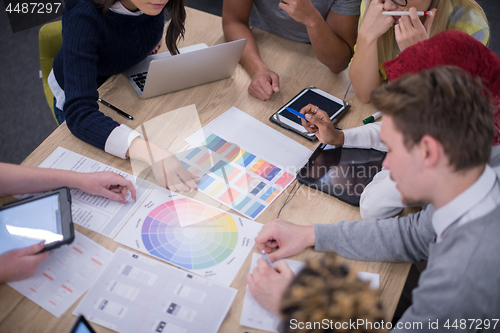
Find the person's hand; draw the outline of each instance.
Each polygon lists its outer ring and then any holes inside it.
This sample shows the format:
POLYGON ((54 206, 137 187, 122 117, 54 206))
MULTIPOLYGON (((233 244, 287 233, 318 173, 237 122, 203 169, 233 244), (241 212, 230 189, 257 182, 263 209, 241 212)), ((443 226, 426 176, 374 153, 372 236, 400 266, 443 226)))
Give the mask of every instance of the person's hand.
POLYGON ((361 25, 358 36, 358 39, 362 38, 365 41, 369 43, 373 43, 377 41, 379 37, 383 35, 386 32, 394 25, 395 21, 394 17, 389 15, 382 15, 381 13, 385 11, 383 7, 383 0, 372 0, 369 5, 368 9, 361 25))
POLYGON ((437 9, 432 9, 432 15, 426 17, 425 24, 422 23, 417 13, 416 8, 412 7, 409 11, 410 16, 402 16, 399 20, 398 24, 396 24, 394 28, 395 32, 395 37, 399 47, 400 51, 402 51, 407 48, 421 41, 429 39, 429 35, 433 22, 437 9))
POLYGON ((110 171, 103 171, 105 172, 77 173, 78 181, 76 187, 89 194, 102 196, 122 203, 127 203, 126 196, 128 191, 130 190, 133 199, 136 200, 136 190, 131 181, 126 179, 122 176, 110 171))
POLYGON ((313 246, 315 242, 314 226, 302 226, 291 223, 282 219, 276 219, 266 224, 265 224, 255 239, 255 241, 260 251, 265 250, 269 255, 271 262, 297 254, 309 246, 313 246), (272 252, 274 249, 278 249, 276 251, 272 252))
POLYGON ((152 50, 151 55, 157 54, 162 44, 162 39, 160 39, 160 41, 153 51, 152 50))
POLYGON ((167 187, 170 191, 182 191, 197 190, 198 188, 196 182, 201 179, 192 175, 178 159, 175 155, 171 155, 161 160, 153 163, 152 167, 155 177, 160 184, 167 187))
POLYGON ((344 143, 344 135, 342 131, 336 129, 331 120, 326 112, 322 110, 311 104, 310 103, 299 111, 305 116, 308 121, 302 120, 302 124, 307 131, 316 135, 320 142, 325 144, 336 145, 340 145, 344 143))
POLYGON ((320 13, 314 6, 310 0, 282 0, 279 5, 279 8, 286 12, 292 19, 307 26, 314 23, 315 20, 324 20, 320 13))
POLYGON ((279 76, 274 72, 268 69, 264 69, 257 72, 253 75, 251 84, 249 86, 248 91, 250 95, 264 101, 269 99, 273 93, 279 92, 279 76))
POLYGON ((280 261, 274 268, 265 263, 261 258, 257 262, 257 266, 252 273, 247 274, 246 278, 251 294, 258 303, 267 310, 277 316, 279 316, 279 306, 283 295, 295 276, 293 272, 289 267, 285 261, 280 261))
POLYGON ((17 281, 28 278, 36 272, 38 265, 49 257, 49 252, 38 253, 44 248, 45 240, 39 243, 28 247, 11 250, 0 255, 0 282, 6 282, 17 281))

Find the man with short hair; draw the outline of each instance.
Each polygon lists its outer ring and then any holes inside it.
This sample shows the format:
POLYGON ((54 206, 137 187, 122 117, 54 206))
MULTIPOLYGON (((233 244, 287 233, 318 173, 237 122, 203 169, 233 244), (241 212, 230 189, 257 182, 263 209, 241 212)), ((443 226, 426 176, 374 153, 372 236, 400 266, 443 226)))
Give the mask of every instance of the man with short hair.
MULTIPOLYGON (((409 307, 395 327, 396 331, 405 329, 406 323, 423 323, 419 331, 442 331, 453 331, 458 328, 462 332, 478 330, 469 320, 481 320, 480 328, 485 329, 482 323, 488 318, 492 324, 500 312, 500 241, 500 180, 488 164, 494 135, 493 117, 485 91, 479 80, 472 79, 465 71, 455 67, 438 67, 412 76, 407 76, 378 88, 372 95, 372 101, 384 114, 380 135, 388 150, 383 166, 389 170, 405 204, 429 204, 423 211, 408 216, 386 219, 301 226, 282 220, 275 220, 265 225, 256 239, 259 249, 269 252, 276 248, 268 257, 273 261, 296 254, 308 246, 315 246, 315 251, 334 251, 347 258, 367 261, 416 262, 428 260, 427 268, 420 277, 418 286, 413 292, 413 304, 409 307)), ((250 290, 257 301, 276 315, 280 297, 290 279, 290 269, 282 262, 275 270, 259 260, 258 267, 247 278, 250 290)))

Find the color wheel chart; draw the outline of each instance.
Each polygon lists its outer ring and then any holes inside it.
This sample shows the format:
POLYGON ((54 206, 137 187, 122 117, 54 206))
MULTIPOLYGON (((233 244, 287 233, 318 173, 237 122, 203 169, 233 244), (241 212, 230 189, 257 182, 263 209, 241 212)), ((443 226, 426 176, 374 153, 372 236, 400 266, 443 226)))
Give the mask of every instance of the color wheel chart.
POLYGON ((238 240, 238 230, 235 221, 231 215, 195 201, 188 198, 182 198, 159 205, 148 214, 142 227, 142 240, 147 251, 153 255, 186 269, 202 269, 211 267, 223 261, 234 251, 238 240), (196 225, 181 227, 192 223, 196 223, 196 225))
POLYGON ((261 224, 223 211, 179 194, 171 192, 165 189, 154 189, 130 218, 125 226, 114 240, 145 253, 149 254, 175 265, 227 285, 230 285, 254 244, 254 240, 261 228, 261 224))
POLYGON ((235 144, 227 141, 212 133, 198 148, 189 146, 177 156, 188 170, 196 176, 201 178, 198 184, 199 190, 231 208, 252 219, 257 218, 296 177, 282 168, 274 165, 242 149, 235 144))

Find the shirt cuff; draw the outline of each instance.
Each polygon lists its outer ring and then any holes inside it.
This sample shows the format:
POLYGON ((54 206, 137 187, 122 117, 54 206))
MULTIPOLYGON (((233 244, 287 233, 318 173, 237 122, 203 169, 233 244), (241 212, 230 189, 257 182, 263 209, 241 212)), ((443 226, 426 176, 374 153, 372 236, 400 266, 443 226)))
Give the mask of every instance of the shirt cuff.
POLYGON ((127 158, 126 154, 130 145, 134 139, 141 136, 138 132, 133 130, 127 126, 122 124, 117 127, 111 132, 106 141, 104 150, 108 153, 114 155, 123 159, 127 158))
POLYGON ((387 151, 386 146, 381 142, 380 137, 380 128, 381 122, 370 124, 349 129, 343 130, 344 136, 344 142, 343 146, 347 148, 362 148, 369 149, 371 148, 382 151, 387 151))

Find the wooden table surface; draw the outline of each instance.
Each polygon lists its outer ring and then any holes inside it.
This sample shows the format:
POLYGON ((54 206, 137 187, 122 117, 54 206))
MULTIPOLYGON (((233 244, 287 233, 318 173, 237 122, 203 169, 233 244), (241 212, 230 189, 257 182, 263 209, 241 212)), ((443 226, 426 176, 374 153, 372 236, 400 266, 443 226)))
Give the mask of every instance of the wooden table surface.
MULTIPOLYGON (((231 78, 145 100, 140 99, 122 74, 109 79, 99 90, 102 98, 132 115, 134 120, 127 120, 105 107, 99 106, 105 114, 130 127, 141 129, 141 125, 154 118, 153 124, 158 124, 157 119, 169 119, 168 123, 159 126, 172 135, 183 138, 193 133, 197 128, 191 128, 189 119, 170 116, 169 112, 190 105, 195 105, 202 127, 234 106, 310 149, 314 149, 318 145, 270 123, 268 117, 305 87, 316 86, 342 99, 349 85, 347 70, 337 75, 333 74, 317 60, 310 45, 293 42, 254 28, 261 56, 265 63, 280 76, 280 92, 267 101, 261 101, 249 95, 247 89, 251 78, 240 64, 231 78)), ((72 314, 77 302, 58 319, 4 283, 0 287, 0 332, 68 332, 76 318, 72 314)), ((301 186, 297 193, 281 212, 279 217, 301 225, 311 225, 317 223, 335 223, 341 220, 356 220, 361 218, 358 208, 346 204, 326 194, 301 186)), ((122 160, 81 141, 71 134, 64 123, 58 127, 22 164, 36 167, 59 146, 130 173, 134 171, 129 160, 122 160)), ((380 299, 387 313, 387 319, 392 318, 410 267, 406 263, 358 262, 346 260, 360 270, 380 274, 380 299)), ((220 17, 188 8, 185 39, 180 43, 180 47, 204 42, 210 46, 225 42, 220 17)), ((245 277, 249 270, 251 256, 249 256, 231 286, 239 291, 219 332, 263 332, 238 325, 246 286, 245 277)), ((374 113, 374 108, 357 100, 351 88, 345 99, 353 106, 337 126, 344 128, 360 126, 363 119, 374 113)), ((276 218, 293 185, 256 219, 261 223, 266 223, 276 218)), ((114 252, 118 246, 113 240, 76 224, 75 229, 114 252)), ((290 259, 303 260, 322 254, 314 252, 311 247, 290 259)), ((221 208, 218 202, 209 198, 205 202, 221 208)), ((94 324, 97 332, 113 332, 94 324)), ((159 145, 169 146, 172 141, 160 139, 159 145)), ((5 203, 10 198, 1 198, 5 203)), ((166 51, 163 44, 161 51, 166 51)))

